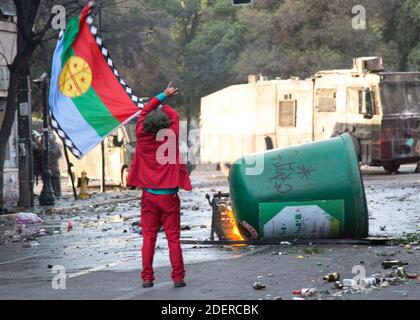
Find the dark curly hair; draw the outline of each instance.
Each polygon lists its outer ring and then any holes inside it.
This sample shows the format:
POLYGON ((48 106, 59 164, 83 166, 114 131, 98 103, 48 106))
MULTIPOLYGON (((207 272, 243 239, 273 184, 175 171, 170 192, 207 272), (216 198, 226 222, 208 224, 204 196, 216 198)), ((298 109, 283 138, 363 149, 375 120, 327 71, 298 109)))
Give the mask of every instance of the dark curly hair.
POLYGON ((169 128, 171 124, 171 120, 169 118, 167 114, 160 110, 154 110, 148 114, 144 120, 143 124, 143 128, 146 133, 155 134, 157 134, 160 130, 169 128))

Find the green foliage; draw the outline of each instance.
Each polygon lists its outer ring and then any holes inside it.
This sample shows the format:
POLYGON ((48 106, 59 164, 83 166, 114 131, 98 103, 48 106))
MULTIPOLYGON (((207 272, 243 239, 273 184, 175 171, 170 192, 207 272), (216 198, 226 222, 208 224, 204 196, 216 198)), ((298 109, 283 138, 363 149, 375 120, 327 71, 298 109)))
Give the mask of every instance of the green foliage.
POLYGON ((409 69, 415 71, 419 71, 420 69, 420 44, 418 44, 410 53, 408 57, 408 65, 409 69))

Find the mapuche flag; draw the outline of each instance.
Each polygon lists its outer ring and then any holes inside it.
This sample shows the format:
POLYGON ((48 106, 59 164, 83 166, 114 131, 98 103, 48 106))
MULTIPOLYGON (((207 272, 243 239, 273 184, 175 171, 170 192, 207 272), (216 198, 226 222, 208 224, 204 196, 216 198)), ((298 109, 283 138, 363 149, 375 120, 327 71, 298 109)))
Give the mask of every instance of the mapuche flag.
POLYGON ((97 29, 93 24, 93 20, 90 14, 93 3, 89 2, 84 8, 79 16, 69 21, 65 30, 60 36, 53 57, 49 99, 51 122, 52 126, 76 158, 81 158, 111 133, 137 115, 143 106, 142 102, 120 76, 102 40, 97 34, 97 29))

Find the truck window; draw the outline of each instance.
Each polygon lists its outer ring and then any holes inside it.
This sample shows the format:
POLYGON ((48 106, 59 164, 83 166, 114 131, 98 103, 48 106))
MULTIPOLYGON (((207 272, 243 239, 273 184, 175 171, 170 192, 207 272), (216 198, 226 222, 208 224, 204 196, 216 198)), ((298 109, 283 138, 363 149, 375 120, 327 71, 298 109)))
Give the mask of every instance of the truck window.
POLYGON ((406 84, 406 110, 411 113, 420 113, 420 83, 416 82, 410 82, 406 84))
POLYGON ((336 110, 336 89, 319 89, 316 91, 317 101, 316 99, 317 103, 318 112, 335 112, 336 110))
POLYGON ((396 115, 416 113, 420 113, 420 82, 392 82, 386 83, 386 82, 382 84, 381 91, 382 97, 383 111, 385 115, 396 115))
POLYGON ((279 101, 278 124, 279 126, 288 127, 296 127, 296 100, 281 100, 283 101, 279 101))
MULTIPOLYGON (((359 87, 357 88, 348 88, 347 93, 347 108, 348 112, 363 114, 365 115, 367 112, 366 106, 367 98, 366 99, 367 91, 363 88, 359 87)), ((372 101, 373 111, 373 115, 377 115, 377 96, 375 90, 371 88, 370 93, 372 101)))

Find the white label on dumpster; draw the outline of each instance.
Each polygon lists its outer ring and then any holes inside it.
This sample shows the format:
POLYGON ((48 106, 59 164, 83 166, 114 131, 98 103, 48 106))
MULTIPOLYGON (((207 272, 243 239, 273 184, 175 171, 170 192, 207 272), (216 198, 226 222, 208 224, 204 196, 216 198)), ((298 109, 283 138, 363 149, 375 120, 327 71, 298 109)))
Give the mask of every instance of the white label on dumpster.
POLYGON ((290 238, 313 239, 334 238, 338 236, 339 230, 339 222, 317 205, 310 205, 306 206, 296 206, 283 208, 280 212, 264 225, 264 239, 277 238, 290 238))

